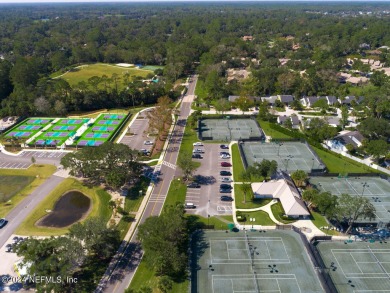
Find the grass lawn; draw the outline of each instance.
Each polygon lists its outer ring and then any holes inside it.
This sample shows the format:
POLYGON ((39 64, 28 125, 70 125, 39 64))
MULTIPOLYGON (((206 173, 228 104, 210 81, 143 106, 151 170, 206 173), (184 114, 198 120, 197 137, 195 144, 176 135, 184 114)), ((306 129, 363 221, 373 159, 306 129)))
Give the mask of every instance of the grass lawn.
POLYGON ((379 172, 363 164, 357 162, 353 160, 342 156, 340 157, 336 154, 330 153, 312 146, 312 147, 327 167, 329 173, 341 173, 345 172, 352 173, 373 173, 379 172))
POLYGON ((9 199, 28 185, 34 180, 34 176, 22 176, 4 175, 0 175, 0 203, 4 203, 9 200, 9 199))
POLYGON ((275 224, 271 219, 267 213, 263 211, 253 211, 251 212, 237 212, 237 215, 240 214, 245 216, 246 217, 246 221, 244 222, 239 222, 243 225, 249 225, 247 226, 254 225, 272 226, 276 225, 275 224), (255 219, 255 221, 251 221, 249 220, 250 218, 255 219))
POLYGON ((329 235, 340 235, 340 233, 335 230, 321 229, 321 227, 327 227, 332 225, 328 223, 325 217, 321 215, 321 214, 314 211, 310 211, 311 213, 311 219, 314 225, 318 228, 323 232, 329 235))
MULTIPOLYGON (((66 73, 60 77, 55 73, 54 73, 52 78, 61 78, 67 81, 72 87, 83 81, 88 84, 88 79, 94 76, 103 77, 101 76, 106 75, 110 79, 114 73, 118 75, 117 85, 119 90, 123 89, 123 76, 125 73, 129 73, 131 79, 136 76, 140 76, 145 78, 149 74, 154 72, 150 70, 139 69, 135 68, 128 68, 120 67, 113 65, 101 63, 95 63, 97 64, 83 65, 81 67, 72 69, 72 71, 66 73)), ((106 83, 113 88, 115 87, 115 83, 112 81, 106 83)), ((103 88, 104 86, 103 81, 98 87, 103 88)))
POLYGON ((260 207, 265 205, 269 203, 272 199, 254 199, 252 200, 253 195, 253 191, 251 190, 246 196, 246 203, 244 203, 244 194, 241 188, 240 187, 241 184, 235 184, 234 189, 235 198, 235 202, 236 208, 241 209, 248 209, 260 207))
POLYGON ((187 187, 180 179, 176 179, 171 181, 170 187, 165 201, 164 208, 169 205, 175 205, 178 203, 184 204, 186 195, 187 187))
POLYGON ((242 173, 245 172, 244 164, 243 163, 240 154, 238 144, 233 144, 231 148, 232 149, 232 153, 233 171, 233 180, 238 182, 242 181, 241 178, 242 173))
POLYGON ((271 208, 273 214, 276 219, 277 220, 282 223, 286 224, 290 224, 296 221, 295 219, 290 219, 283 215, 285 214, 283 207, 279 201, 277 203, 272 205, 271 208))
POLYGON ((68 232, 68 228, 54 228, 38 227, 34 224, 40 219, 47 214, 45 210, 52 210, 57 200, 65 193, 70 190, 78 190, 91 198, 92 204, 92 208, 88 215, 83 221, 87 218, 94 217, 100 217, 106 222, 108 222, 112 212, 108 205, 111 197, 107 192, 100 188, 96 187, 90 188, 85 186, 79 181, 72 178, 66 179, 51 192, 26 218, 17 229, 15 233, 20 235, 33 236, 31 235, 41 236, 61 235, 68 232))
POLYGON ((204 85, 204 81, 203 81, 199 79, 198 79, 195 90, 195 95, 199 97, 197 98, 200 99, 200 100, 206 97, 207 97, 207 93, 205 88, 204 85))
POLYGON ((274 139, 290 138, 290 136, 286 134, 280 132, 271 128, 270 126, 271 122, 259 120, 258 121, 262 129, 267 136, 271 136, 274 139))
MULTIPOLYGON (((178 160, 179 161, 181 157, 186 156, 184 157, 192 156, 193 147, 193 143, 198 141, 197 130, 193 129, 188 125, 187 125, 184 132, 181 144, 179 153, 178 160)), ((195 165, 199 167, 202 163, 194 161, 195 165)))
MULTIPOLYGON (((2 179, 0 186, 0 192, 11 192, 12 189, 14 193, 11 200, 5 203, 0 203, 0 218, 5 216, 21 201, 37 187, 42 184, 45 180, 55 172, 56 167, 52 165, 44 165, 36 164, 31 166, 27 170, 19 169, 0 169, 0 176, 9 176, 16 177, 22 176, 28 178, 32 178, 31 182, 29 182, 23 186, 4 186, 2 179)), ((30 180, 28 179, 25 183, 30 180)))

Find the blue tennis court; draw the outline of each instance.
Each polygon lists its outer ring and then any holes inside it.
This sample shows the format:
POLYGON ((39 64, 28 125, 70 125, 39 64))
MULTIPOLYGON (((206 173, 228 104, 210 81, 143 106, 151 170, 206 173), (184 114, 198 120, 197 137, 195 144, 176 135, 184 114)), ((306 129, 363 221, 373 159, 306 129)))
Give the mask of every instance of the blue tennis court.
POLYGON ((124 116, 123 115, 119 115, 111 114, 109 115, 104 115, 103 119, 118 120, 120 120, 124 118, 124 116))
POLYGON ((41 128, 41 126, 35 125, 20 125, 22 126, 18 127, 18 130, 37 130, 41 128))
POLYGON ((120 120, 100 120, 98 123, 98 124, 103 125, 116 125, 120 123, 120 120))
POLYGON ((82 140, 77 143, 78 146, 98 146, 104 143, 104 141, 92 140, 82 140))
POLYGON ((33 133, 29 132, 18 131, 14 131, 9 133, 5 136, 8 137, 28 137, 33 133))
POLYGON ((100 131, 105 132, 112 131, 116 128, 113 127, 101 126, 96 126, 92 128, 92 131, 100 131))
POLYGON ((52 120, 46 119, 31 119, 26 122, 28 124, 47 124, 52 120))

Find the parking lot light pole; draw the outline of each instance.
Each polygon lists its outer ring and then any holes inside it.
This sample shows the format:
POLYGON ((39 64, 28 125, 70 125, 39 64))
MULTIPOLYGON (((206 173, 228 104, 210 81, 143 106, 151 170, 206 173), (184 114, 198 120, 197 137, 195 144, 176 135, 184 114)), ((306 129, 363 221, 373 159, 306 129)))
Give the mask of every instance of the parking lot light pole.
POLYGON ((364 195, 364 191, 366 187, 368 187, 370 186, 366 183, 368 182, 364 182, 363 184, 363 188, 361 196, 362 196, 364 195))
POLYGON ((209 224, 210 216, 208 213, 208 227, 209 229, 209 224))

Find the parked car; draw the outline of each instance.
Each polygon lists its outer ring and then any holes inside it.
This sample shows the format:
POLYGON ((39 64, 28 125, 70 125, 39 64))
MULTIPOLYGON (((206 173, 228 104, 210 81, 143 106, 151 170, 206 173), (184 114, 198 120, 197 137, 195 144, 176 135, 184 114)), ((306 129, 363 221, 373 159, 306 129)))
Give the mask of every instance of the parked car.
POLYGON ((229 184, 220 184, 220 188, 225 189, 232 189, 232 186, 229 184))
POLYGON ((222 170, 224 171, 220 171, 220 175, 223 176, 232 176, 232 173, 230 171, 226 171, 222 170))
POLYGON ((149 140, 145 140, 147 141, 144 141, 144 145, 153 145, 153 142, 149 140))
POLYGON ((5 248, 6 250, 6 252, 12 252, 13 250, 13 245, 11 244, 7 244, 5 248))
POLYGON ((223 144, 219 146, 221 147, 219 148, 224 149, 229 149, 229 146, 224 144, 223 144))
POLYGON ((202 149, 195 149, 194 148, 193 153, 204 153, 204 150, 202 149))
POLYGON ((1 218, 0 221, 0 228, 4 227, 5 226, 7 222, 5 218, 1 218))
POLYGON ((203 146, 203 143, 201 142, 197 142, 193 143, 193 146, 203 146))
POLYGON ((194 203, 187 202, 189 203, 185 203, 185 208, 188 209, 195 209, 196 207, 194 204, 194 203))
POLYGON ((202 186, 198 183, 196 182, 192 182, 186 185, 188 186, 186 187, 191 188, 199 188, 202 186))
POLYGON ((231 163, 227 162, 221 162, 221 166, 224 167, 231 167, 232 166, 231 163))
POLYGON ((232 179, 227 177, 223 177, 222 179, 221 177, 221 182, 232 182, 232 179))
POLYGON ((229 156, 231 155, 227 152, 220 152, 220 155, 229 155, 229 156))
POLYGON ((222 193, 231 193, 232 191, 233 190, 229 189, 220 188, 219 192, 222 193))
POLYGON ((192 158, 197 159, 203 159, 203 156, 198 153, 196 153, 192 155, 192 158))
POLYGON ((233 201, 233 198, 230 196, 221 196, 220 199, 222 201, 233 201))
POLYGON ((230 155, 224 154, 219 156, 221 157, 219 158, 224 159, 229 159, 232 157, 230 155))

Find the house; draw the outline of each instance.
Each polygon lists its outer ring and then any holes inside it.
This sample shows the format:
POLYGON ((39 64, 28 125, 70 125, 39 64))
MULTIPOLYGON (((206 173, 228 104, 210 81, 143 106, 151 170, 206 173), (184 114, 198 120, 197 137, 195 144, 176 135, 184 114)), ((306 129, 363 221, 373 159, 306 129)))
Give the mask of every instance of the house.
POLYGON ((352 101, 354 101, 359 104, 363 99, 363 97, 347 96, 346 97, 342 99, 342 98, 340 99, 339 97, 338 102, 339 100, 340 104, 345 105, 349 105, 347 106, 351 105, 352 101))
POLYGON ((346 152, 348 151, 346 145, 351 144, 355 149, 361 146, 364 138, 360 132, 358 131, 343 131, 337 136, 331 140, 327 141, 326 144, 331 148, 346 152))
POLYGON ((295 115, 288 116, 284 115, 282 116, 280 116, 277 118, 277 122, 280 124, 284 124, 287 119, 291 119, 290 120, 292 124, 292 128, 297 129, 299 129, 300 125, 300 121, 298 117, 295 115))
POLYGON ((305 107, 313 107, 313 104, 319 100, 321 99, 321 97, 311 96, 309 97, 304 97, 300 99, 301 104, 305 107))
POLYGON ((279 100, 283 103, 287 105, 291 104, 294 101, 294 97, 291 95, 277 95, 278 100, 279 100))
POLYGON ((266 102, 271 105, 274 105, 276 100, 277 100, 278 97, 276 96, 271 96, 269 97, 261 97, 261 100, 264 102, 266 102))
POLYGON ((287 175, 285 178, 271 181, 267 182, 256 183, 252 183, 252 188, 255 198, 268 198, 279 199, 283 207, 285 213, 288 217, 299 218, 305 218, 311 216, 304 202, 301 198, 300 194, 298 190, 292 181, 287 175))
POLYGON ((328 124, 333 127, 336 127, 341 125, 340 118, 333 116, 328 116, 325 118, 328 124))
POLYGON ((326 100, 327 100, 329 106, 330 106, 334 105, 337 101, 337 98, 334 96, 326 96, 326 100))

